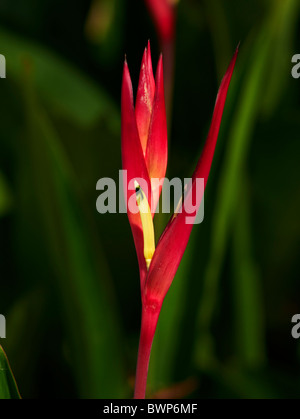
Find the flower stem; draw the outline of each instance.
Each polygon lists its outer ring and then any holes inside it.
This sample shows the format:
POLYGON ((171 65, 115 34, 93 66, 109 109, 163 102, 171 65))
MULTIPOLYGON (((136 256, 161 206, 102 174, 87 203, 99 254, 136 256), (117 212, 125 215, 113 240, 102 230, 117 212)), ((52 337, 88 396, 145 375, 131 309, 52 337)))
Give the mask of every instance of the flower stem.
POLYGON ((149 362, 152 344, 161 307, 156 306, 144 305, 143 303, 142 312, 142 316, 140 337, 138 355, 136 373, 135 388, 134 395, 134 399, 143 399, 145 398, 147 379, 149 362))

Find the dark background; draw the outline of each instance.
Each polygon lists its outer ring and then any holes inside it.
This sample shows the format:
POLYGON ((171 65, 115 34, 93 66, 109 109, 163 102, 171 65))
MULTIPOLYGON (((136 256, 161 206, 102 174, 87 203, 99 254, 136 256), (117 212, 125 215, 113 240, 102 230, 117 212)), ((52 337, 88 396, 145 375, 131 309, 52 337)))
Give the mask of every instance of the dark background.
MULTIPOLYGON (((2 0, 0 6, 0 53, 6 56, 8 78, 0 80, 0 312, 7 318, 7 338, 1 340, 23 398, 107 398, 132 397, 140 322, 140 298, 137 259, 126 214, 99 214, 96 210, 96 181, 104 176, 117 179, 121 165, 120 130, 120 93, 123 61, 126 53, 135 92, 144 48, 150 38, 154 69, 162 47, 144 1, 120 0, 70 1, 2 0), (101 11, 93 28, 89 19, 98 3, 101 11)), ((169 150, 168 177, 189 177, 194 169, 208 130, 218 87, 237 45, 242 42, 227 100, 213 165, 205 195, 205 218, 202 224, 194 227, 185 255, 164 303, 154 342, 149 371, 148 396, 213 398, 298 397, 300 391, 299 368, 300 354, 298 341, 291 337, 291 316, 300 312, 299 297, 300 178, 299 173, 300 81, 291 77, 292 55, 300 53, 299 32, 299 2, 295 0, 198 0, 180 0, 177 10, 173 99, 169 114, 169 150)), ((157 239, 167 220, 164 215, 156 215, 157 239)))

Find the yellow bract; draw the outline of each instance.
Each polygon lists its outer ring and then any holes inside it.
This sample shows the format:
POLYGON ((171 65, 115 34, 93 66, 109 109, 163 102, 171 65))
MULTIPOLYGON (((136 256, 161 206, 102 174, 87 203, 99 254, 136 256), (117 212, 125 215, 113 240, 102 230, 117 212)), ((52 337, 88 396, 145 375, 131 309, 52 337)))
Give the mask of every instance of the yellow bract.
POLYGON ((137 181, 134 181, 134 185, 135 187, 137 204, 139 209, 142 224, 144 243, 144 255, 147 267, 148 270, 155 250, 155 242, 154 229, 152 217, 151 212, 147 198, 137 181))

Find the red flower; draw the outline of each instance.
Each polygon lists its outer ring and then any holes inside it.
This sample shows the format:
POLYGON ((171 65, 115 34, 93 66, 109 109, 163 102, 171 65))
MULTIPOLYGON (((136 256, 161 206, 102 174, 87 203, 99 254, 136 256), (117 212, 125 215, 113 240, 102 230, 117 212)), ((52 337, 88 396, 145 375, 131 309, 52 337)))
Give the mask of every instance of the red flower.
MULTIPOLYGON (((162 55, 158 63, 155 82, 153 76, 150 47, 149 43, 145 50, 142 61, 135 108, 134 107, 132 86, 128 66, 125 60, 123 75, 121 105, 122 125, 122 155, 123 169, 127 171, 124 187, 127 192, 127 203, 135 193, 135 187, 132 180, 143 179, 147 182, 147 200, 152 208, 156 207, 162 189, 162 185, 156 190, 151 190, 150 178, 164 178, 167 164, 167 130, 164 97, 162 55)), ((144 244, 142 224, 140 214, 134 214, 128 210, 128 215, 135 243, 138 259, 140 272, 141 290, 143 290, 147 272, 146 262, 144 256, 144 244)), ((153 209, 151 217, 155 215, 153 209)))
MULTIPOLYGON (((124 66, 122 88, 121 110, 122 122, 122 153, 123 169, 127 171, 127 178, 124 183, 125 191, 127 195, 127 205, 133 200, 137 201, 140 211, 135 214, 131 211, 127 211, 133 235, 139 263, 142 303, 142 321, 136 380, 135 397, 139 398, 144 397, 148 366, 152 342, 162 303, 174 277, 188 242, 193 223, 186 223, 186 217, 192 215, 187 212, 185 203, 196 195, 197 179, 204 179, 204 188, 207 182, 213 157, 228 89, 238 53, 237 49, 221 83, 216 101, 210 128, 204 148, 195 170, 180 212, 175 213, 166 227, 155 249, 153 224, 152 219, 161 192, 162 184, 155 191, 151 187, 151 178, 164 178, 167 164, 167 135, 163 79, 162 57, 160 57, 157 68, 155 82, 153 76, 150 49, 149 43, 143 56, 135 107, 134 106, 131 80, 126 60, 124 66)), ((198 209, 202 196, 197 205, 198 209)))

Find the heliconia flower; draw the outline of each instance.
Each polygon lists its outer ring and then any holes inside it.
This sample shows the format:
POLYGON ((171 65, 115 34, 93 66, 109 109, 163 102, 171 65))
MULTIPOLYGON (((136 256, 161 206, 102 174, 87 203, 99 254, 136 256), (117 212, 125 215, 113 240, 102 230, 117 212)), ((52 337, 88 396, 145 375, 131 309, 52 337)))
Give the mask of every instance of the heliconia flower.
MULTIPOLYGON (((151 187, 151 179, 156 178, 164 178, 166 172, 167 158, 167 134, 165 110, 163 78, 162 57, 160 57, 157 68, 155 82, 153 76, 149 42, 144 54, 140 74, 136 103, 134 108, 132 85, 126 60, 124 66, 122 88, 121 110, 122 122, 122 153, 123 169, 127 171, 127 178, 124 183, 125 191, 127 195, 127 203, 133 199, 137 202, 138 212, 134 213, 127 211, 133 235, 139 263, 142 304, 142 321, 135 389, 135 398, 143 398, 145 394, 147 375, 151 347, 159 315, 163 301, 176 273, 189 239, 193 224, 185 222, 187 217, 192 215, 187 212, 186 203, 191 203, 196 194, 197 180, 203 179, 205 188, 208 179, 216 144, 226 98, 237 56, 238 47, 233 57, 220 85, 208 134, 202 153, 192 177, 188 190, 166 227, 155 248, 153 221, 154 212, 161 192, 162 184, 154 191, 151 187)), ((202 197, 197 199, 194 217, 196 216, 202 197)))
POLYGON ((146 3, 154 20, 157 31, 162 41, 169 41, 174 38, 175 24, 175 5, 179 0, 146 0, 146 3))
MULTIPOLYGON (((157 66, 155 82, 153 76, 150 46, 149 42, 143 56, 135 107, 134 106, 132 85, 127 62, 125 61, 123 73, 121 105, 122 127, 122 157, 123 169, 127 171, 127 177, 124 181, 124 187, 127 194, 126 198, 127 204, 135 194, 135 188, 133 182, 130 189, 129 182, 133 179, 144 179, 148 185, 146 195, 149 205, 152 209, 152 218, 160 196, 162 185, 153 191, 150 184, 150 178, 164 178, 167 165, 167 129, 164 96, 164 90, 162 56, 160 58, 157 66)), ((127 211, 133 235, 139 263, 141 287, 142 291, 146 279, 147 269, 144 253, 144 246, 143 231, 140 214, 127 211)))

